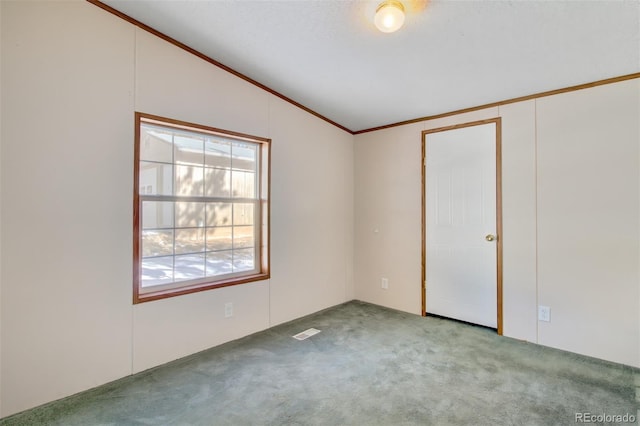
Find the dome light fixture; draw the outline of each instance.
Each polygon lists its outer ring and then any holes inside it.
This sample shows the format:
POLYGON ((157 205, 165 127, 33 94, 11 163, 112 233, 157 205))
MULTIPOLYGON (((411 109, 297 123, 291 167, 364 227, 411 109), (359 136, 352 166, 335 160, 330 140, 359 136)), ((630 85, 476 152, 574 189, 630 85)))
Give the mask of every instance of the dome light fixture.
POLYGON ((394 0, 386 0, 379 5, 376 11, 374 22, 376 26, 381 32, 388 33, 394 32, 401 28, 404 23, 405 17, 405 10, 403 5, 400 1, 394 0))

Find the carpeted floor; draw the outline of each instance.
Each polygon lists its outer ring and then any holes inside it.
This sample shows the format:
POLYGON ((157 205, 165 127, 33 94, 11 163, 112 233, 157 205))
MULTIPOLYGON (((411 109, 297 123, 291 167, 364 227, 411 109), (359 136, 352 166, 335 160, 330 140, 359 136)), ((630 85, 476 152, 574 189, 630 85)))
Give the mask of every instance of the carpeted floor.
POLYGON ((438 318, 424 318, 360 302, 353 301, 211 349, 174 362, 2 420, 2 425, 346 425, 575 425, 576 413, 638 416, 634 378, 639 370, 497 336, 494 331, 438 318), (296 341, 291 336, 312 326, 323 331, 304 341, 296 341))

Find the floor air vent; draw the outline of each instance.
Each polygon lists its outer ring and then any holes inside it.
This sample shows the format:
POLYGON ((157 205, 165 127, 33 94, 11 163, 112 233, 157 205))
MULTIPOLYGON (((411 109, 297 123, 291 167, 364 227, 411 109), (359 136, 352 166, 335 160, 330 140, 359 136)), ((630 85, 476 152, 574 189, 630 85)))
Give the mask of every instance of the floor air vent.
POLYGON ((298 340, 304 340, 312 336, 321 332, 321 330, 318 330, 314 328, 310 328, 293 336, 292 337, 298 340))

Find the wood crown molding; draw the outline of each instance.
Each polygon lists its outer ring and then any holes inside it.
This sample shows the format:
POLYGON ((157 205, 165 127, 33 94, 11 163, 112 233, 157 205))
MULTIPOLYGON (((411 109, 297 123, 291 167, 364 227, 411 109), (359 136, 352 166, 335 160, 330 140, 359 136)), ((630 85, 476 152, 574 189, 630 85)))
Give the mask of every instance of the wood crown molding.
POLYGON ((103 3, 99 0, 85 0, 88 2, 128 22, 168 42, 179 48, 184 50, 217 67, 222 69, 247 82, 295 106, 340 129, 353 135, 353 131, 322 115, 276 91, 253 79, 221 63, 157 30, 103 3))
POLYGON ((583 89, 640 78, 640 72, 621 76, 610 78, 554 90, 542 92, 534 94, 486 104, 478 106, 461 109, 439 114, 417 118, 362 130, 354 131, 353 134, 356 135, 400 126, 425 121, 471 112, 494 107, 530 100, 583 89))
POLYGON ((184 44, 125 14, 103 3, 99 0, 85 0, 88 2, 138 27, 192 54, 217 67, 222 69, 247 82, 293 105, 350 134, 355 135, 421 122, 475 111, 498 106, 569 92, 633 79, 640 78, 640 72, 602 80, 534 94, 452 111, 434 115, 421 117, 380 126, 355 131, 351 130, 297 102, 253 79, 223 64, 184 44))

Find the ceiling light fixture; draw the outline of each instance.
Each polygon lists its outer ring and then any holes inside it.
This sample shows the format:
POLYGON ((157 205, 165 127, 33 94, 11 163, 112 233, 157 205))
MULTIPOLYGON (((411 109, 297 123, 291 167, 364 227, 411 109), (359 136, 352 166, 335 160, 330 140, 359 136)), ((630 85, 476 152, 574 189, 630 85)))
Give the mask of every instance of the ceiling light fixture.
POLYGON ((374 22, 377 28, 382 32, 389 33, 394 32, 401 28, 404 23, 405 17, 405 12, 403 4, 399 1, 395 0, 386 0, 377 7, 374 22))

